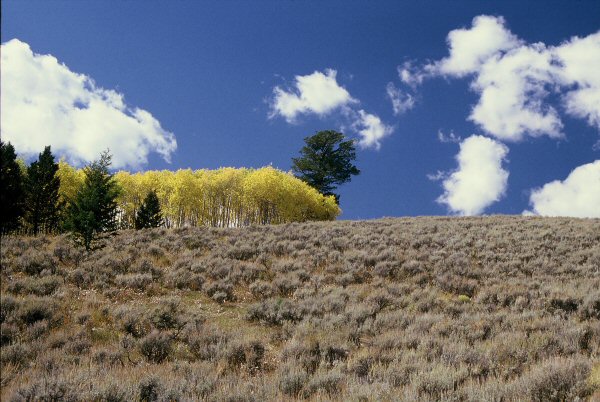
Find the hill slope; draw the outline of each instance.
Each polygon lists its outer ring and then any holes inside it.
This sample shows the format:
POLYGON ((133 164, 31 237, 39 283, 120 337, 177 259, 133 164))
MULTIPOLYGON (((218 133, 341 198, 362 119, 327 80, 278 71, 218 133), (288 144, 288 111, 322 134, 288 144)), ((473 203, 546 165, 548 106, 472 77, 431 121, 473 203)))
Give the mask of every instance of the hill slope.
POLYGON ((329 222, 250 227, 241 229, 191 229, 124 231, 106 241, 105 247, 86 255, 73 247, 66 237, 18 238, 2 238, 2 311, 1 361, 2 401, 57 397, 72 400, 190 400, 266 400, 300 398, 324 399, 483 400, 560 400, 600 396, 600 220, 509 217, 476 218, 419 218, 329 222))

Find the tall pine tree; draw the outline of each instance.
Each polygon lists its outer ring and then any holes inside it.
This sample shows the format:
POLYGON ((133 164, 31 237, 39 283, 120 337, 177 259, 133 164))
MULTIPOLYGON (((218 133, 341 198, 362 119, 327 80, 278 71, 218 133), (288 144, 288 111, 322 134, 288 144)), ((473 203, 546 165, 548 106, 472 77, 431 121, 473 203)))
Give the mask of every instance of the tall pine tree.
POLYGON ((24 176, 17 162, 14 147, 9 143, 4 143, 0 140, 0 232, 5 233, 18 228, 20 225, 20 221, 24 211, 24 201, 25 195, 23 187, 24 176))
POLYGON ((60 180, 57 175, 58 167, 51 152, 50 146, 46 146, 43 152, 39 154, 38 160, 31 163, 27 170, 27 176, 25 180, 25 223, 36 235, 41 231, 52 231, 58 227, 60 213, 62 204, 59 201, 59 194, 60 180))
POLYGON ((101 154, 100 158, 84 168, 85 179, 83 185, 77 193, 74 199, 70 201, 67 213, 66 228, 72 232, 76 240, 84 246, 86 250, 90 250, 94 241, 102 233, 116 230, 117 224, 116 220, 117 206, 116 199, 120 192, 119 188, 113 176, 109 171, 111 163, 111 154, 106 151, 101 154))
POLYGON ((143 202, 137 214, 135 221, 135 225, 136 229, 150 228, 154 228, 162 226, 164 222, 161 212, 159 200, 155 191, 153 190, 148 193, 143 202))
POLYGON ((335 196, 336 201, 339 205, 339 195, 333 192, 338 186, 351 180, 351 176, 360 174, 360 170, 353 164, 356 156, 354 141, 345 139, 344 134, 330 130, 324 130, 304 139, 306 144, 300 151, 300 157, 292 159, 292 169, 296 176, 323 194, 335 196))

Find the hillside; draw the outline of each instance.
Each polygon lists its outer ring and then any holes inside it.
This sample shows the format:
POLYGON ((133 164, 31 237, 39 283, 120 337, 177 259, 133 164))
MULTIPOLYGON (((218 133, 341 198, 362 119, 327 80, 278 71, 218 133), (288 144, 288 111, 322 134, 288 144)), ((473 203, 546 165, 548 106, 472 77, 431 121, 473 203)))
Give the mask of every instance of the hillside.
POLYGON ((418 218, 308 223, 228 229, 206 228, 123 231, 106 241, 104 247, 88 254, 74 248, 66 236, 33 238, 9 237, 2 238, 1 368, 2 400, 222 400, 241 401, 284 400, 294 398, 348 400, 522 400, 557 401, 600 397, 600 221, 559 218, 497 217, 473 218, 418 218))

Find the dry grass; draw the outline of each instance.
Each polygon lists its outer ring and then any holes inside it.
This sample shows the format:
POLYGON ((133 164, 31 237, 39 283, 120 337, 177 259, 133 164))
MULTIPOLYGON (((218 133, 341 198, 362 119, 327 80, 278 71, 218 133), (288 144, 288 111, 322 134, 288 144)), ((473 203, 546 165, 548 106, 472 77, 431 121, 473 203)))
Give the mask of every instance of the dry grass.
POLYGON ((1 303, 1 400, 148 400, 286 400, 298 398, 317 400, 456 400, 460 401, 509 400, 560 401, 600 397, 600 220, 507 217, 479 218, 418 218, 352 222, 310 223, 228 229, 195 228, 191 229, 124 231, 106 241, 103 248, 87 254, 73 247, 67 237, 2 238, 1 303))

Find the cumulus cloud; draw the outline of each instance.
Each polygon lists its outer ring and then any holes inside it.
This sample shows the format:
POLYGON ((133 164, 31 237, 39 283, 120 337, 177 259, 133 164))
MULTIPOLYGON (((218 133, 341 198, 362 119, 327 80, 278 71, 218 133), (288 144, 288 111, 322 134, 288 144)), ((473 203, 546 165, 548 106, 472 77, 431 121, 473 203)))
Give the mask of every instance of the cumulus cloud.
POLYGON ((567 112, 574 116, 587 119, 589 124, 595 126, 600 130, 600 73, 597 72, 600 65, 600 32, 583 38, 575 37, 554 49, 554 53, 560 66, 557 70, 557 77, 564 86, 574 86, 575 88, 567 92, 564 99, 567 112))
POLYGON ((418 67, 406 62, 399 70, 400 80, 413 87, 419 84, 425 79, 437 76, 453 78, 471 77, 471 89, 480 95, 468 118, 489 134, 503 141, 520 141, 526 136, 538 137, 545 135, 555 138, 563 137, 563 125, 557 108, 550 104, 551 94, 558 94, 567 113, 575 117, 585 118, 590 125, 600 128, 600 75, 596 71, 600 61, 600 32, 581 38, 575 37, 557 46, 548 46, 542 43, 527 44, 511 33, 502 17, 480 16, 474 18, 471 28, 463 28, 451 31, 447 38, 449 57, 418 67))
POLYGON ((273 89, 274 96, 273 98, 271 116, 279 115, 283 117, 290 123, 295 122, 298 115, 301 114, 313 113, 321 116, 325 115, 342 106, 357 102, 350 95, 348 91, 337 83, 336 76, 338 71, 331 69, 326 69, 324 73, 316 71, 308 75, 295 77, 294 88, 287 91, 278 86, 273 89))
POLYGON ((415 104, 414 96, 408 93, 397 88, 394 84, 390 82, 387 86, 386 90, 388 97, 392 103, 393 110, 395 115, 399 115, 413 108, 415 104))
POLYGON ((393 132, 393 127, 384 124, 378 116, 368 113, 363 110, 358 110, 358 117, 353 124, 356 131, 360 136, 359 146, 363 148, 373 148, 377 150, 381 148, 381 140, 393 132))
POLYGON ((336 82, 337 71, 332 69, 326 69, 324 73, 316 71, 308 75, 295 77, 294 88, 286 91, 277 85, 273 90, 273 96, 271 106, 270 118, 277 116, 283 117, 290 124, 296 123, 299 115, 306 114, 314 114, 323 117, 337 111, 346 122, 352 133, 360 137, 358 143, 361 148, 370 148, 378 150, 381 146, 381 140, 393 132, 393 127, 384 124, 377 115, 369 113, 357 107, 360 102, 351 96, 349 92, 336 82))
MULTIPOLYGON (((469 79, 471 89, 479 96, 467 118, 481 128, 484 133, 501 141, 516 142, 528 137, 548 136, 555 139, 565 137, 561 113, 586 120, 589 125, 600 129, 600 75, 597 70, 600 63, 600 31, 584 37, 574 37, 555 46, 542 43, 528 43, 514 35, 508 28, 503 18, 483 15, 474 18, 470 27, 451 30, 447 36, 448 56, 439 60, 419 65, 408 61, 397 68, 402 83, 414 90, 426 80, 436 77, 469 79)), ((484 137, 471 137, 461 142, 461 150, 458 157, 459 169, 450 175, 443 172, 428 176, 435 180, 443 180, 445 194, 437 200, 448 205, 451 211, 463 214, 480 214, 486 206, 500 198, 505 190, 508 173, 500 167, 508 149, 496 142, 483 142, 484 137), (477 157, 468 150, 481 148, 482 154, 477 157), (480 175, 476 172, 480 169, 487 173, 480 175), (472 138, 480 139, 475 143, 472 138)), ((565 181, 555 181, 533 191, 530 200, 533 210, 525 213, 548 215, 598 216, 599 212, 598 163, 576 168, 565 181)), ((440 142, 453 142, 455 138, 438 133, 440 142)), ((599 142, 593 145, 593 149, 600 149, 599 142)))
MULTIPOLYGON (((499 200, 505 193, 509 173, 502 168, 502 163, 505 159, 508 152, 508 147, 485 136, 473 135, 462 141, 459 152, 457 156, 458 168, 447 176, 443 182, 444 194, 437 199, 439 203, 447 205, 451 212, 463 215, 477 215, 482 213, 486 207, 499 200)), ((434 179, 441 177, 439 173, 434 179)))
POLYGON ((33 53, 28 44, 14 39, 1 45, 1 104, 1 127, 3 140, 11 142, 20 153, 27 155, 37 155, 46 145, 50 145, 56 154, 66 156, 69 161, 77 164, 95 159, 102 150, 109 148, 113 156, 113 166, 117 168, 126 166, 138 167, 146 163, 150 152, 156 152, 168 161, 177 146, 174 135, 162 128, 158 120, 147 111, 127 106, 121 93, 96 86, 91 77, 73 72, 51 55, 41 55, 33 53))
POLYGON ((552 74, 551 55, 543 45, 515 49, 502 57, 490 60, 483 64, 476 79, 472 84, 472 88, 480 94, 479 102, 472 110, 469 119, 476 123, 488 133, 501 140, 508 141, 520 141, 527 135, 534 137, 545 135, 556 138, 562 137, 562 122, 555 108, 544 103, 554 79, 552 74))
POLYGON ((600 160, 577 167, 572 171, 564 181, 556 180, 546 184, 543 187, 533 190, 530 196, 530 204, 532 207, 532 211, 526 211, 525 214, 532 214, 548 216, 564 216, 579 217, 600 218, 600 160))
MULTIPOLYGON (((497 54, 514 48, 520 44, 520 41, 509 31, 505 27, 505 22, 502 17, 486 16, 478 16, 473 19, 471 28, 455 29, 448 34, 447 40, 450 56, 436 63, 435 69, 441 73, 461 77, 479 70, 482 65, 493 56, 497 54)), ((434 71, 434 66, 428 66, 427 71, 434 71)))

